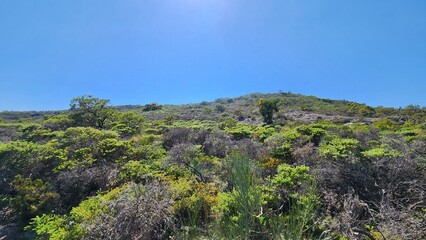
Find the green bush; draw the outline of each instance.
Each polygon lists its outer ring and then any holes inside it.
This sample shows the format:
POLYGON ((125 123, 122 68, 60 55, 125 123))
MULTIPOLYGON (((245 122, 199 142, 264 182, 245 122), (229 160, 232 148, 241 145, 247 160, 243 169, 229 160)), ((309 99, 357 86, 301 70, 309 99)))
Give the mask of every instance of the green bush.
POLYGON ((154 177, 157 171, 156 167, 152 165, 148 164, 138 161, 128 161, 127 163, 123 165, 120 171, 119 176, 121 180, 125 182, 129 182, 132 181, 137 183, 142 182, 143 182, 154 177))
POLYGON ((140 133, 142 129, 142 127, 145 121, 146 121, 145 118, 139 115, 134 112, 130 111, 131 112, 122 112, 124 113, 117 112, 114 116, 112 120, 108 124, 108 125, 112 130, 116 131, 122 136, 131 136, 140 133))
POLYGON ((292 159, 292 135, 289 139, 285 134, 275 134, 265 140, 265 143, 272 157, 274 157, 283 160, 288 160, 292 159))
POLYGON ((98 143, 95 149, 95 151, 97 151, 96 157, 102 159, 106 160, 110 162, 123 163, 123 162, 127 161, 128 157, 129 156, 127 156, 131 147, 129 142, 127 141, 120 141, 116 139, 112 138, 108 138, 103 140, 98 143))
POLYGON ((307 181, 311 181, 313 179, 309 173, 309 167, 305 166, 299 166, 293 167, 287 164, 282 164, 277 167, 277 174, 268 179, 274 188, 284 189, 286 191, 294 193, 303 183, 307 181))
POLYGON ((75 123, 74 123, 73 119, 70 118, 69 115, 62 114, 60 115, 56 115, 45 120, 43 124, 44 127, 53 131, 63 131, 70 127, 74 126, 75 123))
POLYGON ((397 130, 398 126, 395 122, 389 119, 386 118, 381 120, 373 122, 373 126, 383 131, 386 130, 394 131, 397 130))
POLYGON ((34 172, 35 175, 42 175, 47 174, 61 162, 66 158, 66 154, 64 150, 60 149, 57 149, 57 140, 53 140, 43 145, 31 142, 21 141, 15 141, 4 144, 0 143, 0 168, 14 174, 23 174, 31 172, 36 168, 40 172, 34 172))
POLYGON ((74 207, 68 215, 46 214, 32 218, 29 225, 25 228, 28 230, 33 230, 37 235, 37 239, 68 240, 81 239, 88 234, 87 227, 97 223, 99 217, 103 214, 109 211, 108 203, 117 199, 122 193, 127 186, 122 186, 124 187, 114 189, 107 193, 96 196, 83 201, 78 206, 74 207))
POLYGON ((249 125, 238 123, 235 127, 229 128, 225 128, 225 132, 228 134, 232 135, 235 139, 240 140, 246 138, 250 138, 253 133, 253 128, 249 125))
POLYGON ((75 128, 69 128, 64 132, 63 136, 59 139, 57 147, 66 151, 66 157, 64 157, 59 165, 55 170, 56 172, 64 170, 72 170, 80 167, 84 168, 91 165, 100 159, 121 162, 126 160, 126 153, 130 147, 127 142, 117 140, 118 134, 112 131, 99 130, 92 128, 77 127, 75 128))
POLYGON ((197 235, 202 234, 200 230, 213 220, 213 206, 217 205, 218 199, 217 193, 219 188, 213 183, 205 183, 199 182, 192 178, 179 178, 181 179, 171 181, 171 186, 173 193, 174 199, 176 199, 173 205, 174 212, 179 220, 179 224, 183 230, 181 234, 185 235, 185 239, 192 237, 196 238, 197 235))
POLYGON ((402 156, 402 153, 398 151, 391 149, 389 149, 389 147, 385 145, 381 145, 383 146, 378 147, 365 151, 361 152, 362 157, 377 159, 377 158, 386 157, 395 157, 402 156))
POLYGON ((359 141, 355 139, 347 139, 335 138, 332 140, 324 144, 321 144, 320 148, 320 152, 323 156, 336 159, 342 159, 346 158, 350 156, 357 156, 360 150, 359 141))
POLYGON ((273 135, 276 131, 274 127, 270 126, 259 126, 255 128, 253 132, 254 137, 261 141, 262 142, 269 137, 273 135))
POLYGON ((43 214, 32 219, 30 223, 26 228, 28 230, 33 230, 36 234, 38 239, 61 240, 74 240, 81 239, 84 232, 81 226, 75 222, 69 217, 65 215, 63 216, 55 214, 43 214))
POLYGON ((22 219, 26 220, 38 214, 42 213, 47 212, 53 208, 56 202, 59 197, 59 195, 51 190, 49 184, 44 182, 40 179, 34 180, 30 178, 24 178, 20 175, 17 175, 13 181, 12 184, 17 194, 13 201, 22 219))

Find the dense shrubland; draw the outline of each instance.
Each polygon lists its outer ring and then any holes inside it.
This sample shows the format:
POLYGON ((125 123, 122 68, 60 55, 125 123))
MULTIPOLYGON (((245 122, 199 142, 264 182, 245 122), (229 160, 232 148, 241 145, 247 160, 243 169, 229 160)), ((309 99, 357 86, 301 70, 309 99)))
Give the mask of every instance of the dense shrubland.
POLYGON ((87 96, 72 99, 70 111, 35 113, 2 113, 0 124, 0 238, 13 239, 315 239, 424 239, 426 226, 426 122, 426 110, 416 106, 409 106, 403 109, 377 108, 345 101, 336 101, 287 93, 269 95, 255 94, 233 99, 219 99, 214 102, 204 102, 198 105, 164 106, 155 103, 144 106, 111 107, 108 101, 87 96))

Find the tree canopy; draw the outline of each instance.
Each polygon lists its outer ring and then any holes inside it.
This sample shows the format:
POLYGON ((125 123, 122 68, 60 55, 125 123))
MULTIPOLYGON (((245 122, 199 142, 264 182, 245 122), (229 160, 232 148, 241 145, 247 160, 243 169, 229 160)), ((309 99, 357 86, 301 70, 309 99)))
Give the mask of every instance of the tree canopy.
POLYGON ((277 106, 278 100, 276 99, 262 99, 258 102, 259 108, 259 110, 266 124, 272 124, 273 122, 273 116, 274 112, 278 112, 278 108, 277 106))
POLYGON ((73 98, 70 105, 70 109, 72 112, 71 117, 75 122, 78 126, 91 127, 101 129, 104 127, 105 121, 113 114, 113 109, 108 105, 110 101, 107 99, 101 99, 93 97, 89 95, 73 98))

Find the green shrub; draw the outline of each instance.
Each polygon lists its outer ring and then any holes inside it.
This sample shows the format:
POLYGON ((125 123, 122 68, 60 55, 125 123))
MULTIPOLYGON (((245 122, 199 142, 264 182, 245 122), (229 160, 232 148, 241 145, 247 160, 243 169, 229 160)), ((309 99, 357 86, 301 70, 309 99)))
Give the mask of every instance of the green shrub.
POLYGON ((92 224, 96 224, 101 215, 109 211, 108 203, 115 200, 120 197, 126 186, 120 188, 116 188, 105 194, 99 194, 98 196, 92 197, 82 202, 77 206, 72 209, 69 215, 45 214, 32 218, 29 225, 25 228, 28 230, 33 230, 37 235, 37 239, 68 240, 81 239, 88 234, 87 227, 92 224))
POLYGON ((128 160, 128 153, 131 147, 129 142, 127 141, 120 141, 116 139, 112 138, 108 138, 103 140, 98 143, 95 149, 95 151, 97 151, 96 157, 99 158, 106 160, 110 162, 122 163, 128 160))
POLYGON ((319 145, 321 137, 325 135, 326 133, 325 128, 326 127, 320 124, 311 124, 313 125, 309 125, 297 127, 297 131, 301 134, 307 137, 307 140, 312 142, 313 143, 317 146, 319 145))
POLYGON ((194 179, 184 177, 177 180, 171 180, 171 187, 175 201, 173 205, 173 208, 181 227, 184 231, 182 233, 186 238, 195 237, 199 234, 201 229, 211 222, 213 218, 213 206, 217 205, 218 199, 217 193, 219 188, 213 183, 205 183, 199 182, 194 179))
POLYGON ((128 142, 118 141, 118 133, 111 131, 99 130, 88 127, 77 127, 75 128, 69 128, 64 132, 63 137, 60 138, 57 147, 66 151, 66 157, 64 157, 59 165, 55 170, 56 172, 64 170, 72 170, 80 167, 84 168, 90 166, 98 160, 101 159, 112 161, 118 161, 118 162, 126 160, 126 152, 129 147, 128 142))
POLYGON ((381 120, 373 122, 373 126, 383 131, 386 130, 395 131, 398 127, 398 125, 393 121, 389 119, 386 118, 381 120))
POLYGON ((371 158, 392 157, 394 157, 403 156, 401 155, 403 154, 398 151, 391 149, 389 149, 389 147, 385 145, 381 145, 383 146, 378 147, 365 151, 361 152, 362 157, 371 158))
POLYGON ((75 124, 73 120, 73 119, 70 118, 69 115, 61 114, 60 115, 56 115, 45 120, 43 124, 44 127, 53 131, 63 131, 70 127, 71 127, 75 124))
POLYGON ((246 138, 250 138, 253 132, 253 128, 249 125, 238 123, 235 127, 231 128, 225 128, 225 132, 228 134, 232 135, 235 139, 240 140, 246 138))
POLYGON ((290 160, 292 157, 292 138, 287 137, 283 134, 275 134, 265 140, 265 143, 272 157, 277 158, 283 160, 290 160))
POLYGON ((61 240, 75 240, 80 239, 83 235, 83 230, 80 225, 76 223, 69 217, 65 215, 63 216, 55 214, 43 214, 32 219, 30 223, 25 229, 28 230, 33 230, 36 234, 38 239, 61 240))
POLYGON ((145 118, 139 115, 134 112, 130 111, 131 112, 122 112, 124 113, 117 112, 114 116, 112 120, 108 125, 112 130, 116 131, 122 136, 132 136, 132 135, 140 133, 142 129, 142 126, 146 120, 145 119, 145 118))
POLYGON ((13 201, 13 202, 24 221, 38 214, 46 212, 52 209, 56 202, 59 197, 59 195, 51 190, 49 184, 44 182, 40 179, 34 180, 30 178, 24 178, 20 175, 17 175, 13 181, 12 184, 17 194, 13 201))
POLYGON ((57 149, 57 141, 54 140, 42 145, 30 142, 20 141, 15 141, 4 144, 0 143, 0 169, 7 169, 7 171, 14 174, 27 174, 35 169, 39 171, 34 173, 36 175, 42 175, 47 174, 63 160, 66 158, 66 154, 64 150, 60 149, 57 149))
POLYGON ((108 131, 100 130, 88 127, 72 127, 74 128, 69 128, 64 132, 63 136, 60 140, 61 147, 71 147, 71 150, 86 147, 94 147, 100 141, 110 138, 114 138, 114 139, 118 138, 118 134, 113 131, 108 131))
POLYGON ((346 158, 350 156, 357 156, 360 150, 360 148, 358 140, 354 139, 348 139, 334 138, 334 139, 320 146, 320 152, 323 156, 332 158, 337 159, 342 159, 346 158))
POLYGON ((253 132, 254 137, 255 137, 261 141, 262 142, 269 137, 273 135, 276 131, 274 127, 270 126, 259 126, 255 128, 253 132))
POLYGON ((287 164, 282 164, 277 167, 277 174, 272 177, 269 180, 274 188, 286 189, 285 190, 293 193, 298 188, 305 182, 313 179, 309 173, 309 167, 305 166, 299 166, 293 167, 287 164))
POLYGON ((226 129, 227 128, 232 128, 236 127, 236 126, 238 122, 238 121, 232 118, 227 118, 227 119, 219 124, 219 128, 222 130, 226 129))
POLYGON ((161 146, 163 145, 159 142, 154 142, 153 144, 141 145, 137 146, 137 145, 130 148, 129 153, 130 159, 141 160, 148 160, 152 162, 153 161, 163 159, 166 157, 166 150, 161 146))
POLYGON ((153 165, 148 164, 138 161, 128 161, 127 163, 122 166, 119 176, 122 181, 127 182, 132 181, 137 183, 145 181, 154 177, 157 170, 153 165))

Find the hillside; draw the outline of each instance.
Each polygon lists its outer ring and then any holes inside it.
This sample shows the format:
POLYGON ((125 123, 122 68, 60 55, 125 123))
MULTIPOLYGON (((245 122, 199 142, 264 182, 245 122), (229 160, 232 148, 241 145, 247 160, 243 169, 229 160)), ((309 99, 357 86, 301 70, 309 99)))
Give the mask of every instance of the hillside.
MULTIPOLYGON (((272 94, 254 93, 234 98, 223 98, 217 99, 213 102, 203 102, 196 104, 172 105, 161 105, 161 109, 154 111, 143 111, 146 106, 140 105, 135 105, 113 106, 120 111, 134 111, 143 116, 149 120, 160 120, 169 115, 175 115, 176 119, 185 120, 221 120, 228 117, 249 119, 255 119, 259 120, 261 117, 255 105, 256 101, 260 99, 269 99, 274 98, 280 100, 278 104, 279 108, 284 110, 278 113, 277 118, 284 120, 289 117, 293 120, 302 120, 314 121, 316 116, 330 119, 336 119, 340 117, 355 119, 390 117, 396 118, 403 121, 410 117, 421 118, 425 116, 426 107, 421 108, 419 105, 410 105, 402 109, 398 109, 389 107, 371 107, 364 104, 343 100, 335 100, 319 98, 312 96, 305 96, 300 94, 286 93, 285 92, 272 94)), ((6 111, 0 112, 0 118, 7 122, 14 121, 36 121, 54 115, 68 112, 66 110, 59 111, 6 111)))
POLYGON ((399 109, 383 107, 373 107, 349 101, 324 99, 292 93, 278 93, 270 94, 255 93, 235 98, 223 98, 210 102, 180 105, 162 105, 154 103, 142 105, 111 106, 108 100, 84 96, 73 99, 68 110, 36 112, 0 112, 0 239, 290 239, 423 239, 426 234, 426 108, 414 105, 399 109))

